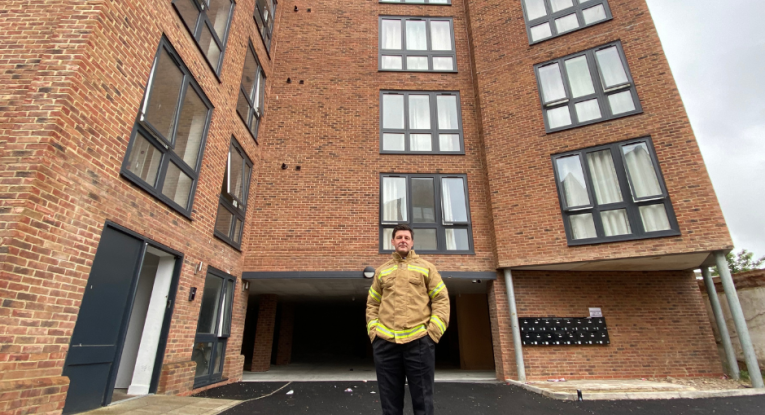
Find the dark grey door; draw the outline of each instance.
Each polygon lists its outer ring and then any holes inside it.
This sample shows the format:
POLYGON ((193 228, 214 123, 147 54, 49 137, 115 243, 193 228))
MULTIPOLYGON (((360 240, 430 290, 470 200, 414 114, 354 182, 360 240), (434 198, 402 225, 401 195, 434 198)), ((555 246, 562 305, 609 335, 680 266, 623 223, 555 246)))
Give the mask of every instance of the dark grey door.
POLYGON ((120 351, 126 317, 130 311, 136 283, 144 250, 144 241, 137 239, 109 226, 105 226, 96 254, 80 308, 63 371, 63 375, 69 377, 70 383, 63 414, 70 414, 97 408, 104 404, 106 398, 111 396, 112 373, 120 351))

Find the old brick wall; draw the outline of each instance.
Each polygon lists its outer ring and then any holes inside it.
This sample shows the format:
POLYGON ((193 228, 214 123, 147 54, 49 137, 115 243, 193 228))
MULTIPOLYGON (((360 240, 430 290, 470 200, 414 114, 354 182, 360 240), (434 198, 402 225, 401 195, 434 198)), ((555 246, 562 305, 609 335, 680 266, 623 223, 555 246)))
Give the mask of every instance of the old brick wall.
POLYGON ((732 246, 728 231, 650 14, 644 0, 608 0, 614 19, 530 46, 520 1, 468 0, 477 92, 480 98, 486 160, 500 267, 558 263, 727 249, 732 246), (551 155, 559 153, 648 135, 652 138, 682 235, 677 237, 576 247, 568 247, 559 205, 551 155), (643 109, 641 114, 550 134, 545 133, 543 117, 533 65, 616 41, 621 40, 643 109))
MULTIPOLYGON (((570 379, 620 379, 659 376, 692 377, 722 375, 722 368, 694 274, 689 271, 659 272, 569 272, 513 271, 512 275, 519 317, 588 317, 588 307, 600 307, 606 320, 611 344, 606 346, 524 346, 523 351, 527 378, 531 380, 543 380, 555 377, 570 379)), ((501 362, 494 351, 498 369, 504 363, 504 378, 517 378, 511 329, 508 317, 498 323, 495 331, 503 341, 501 362)), ((505 293, 503 276, 493 286, 494 295, 499 298, 498 292, 505 293)))
MULTIPOLYGON (((3 301, 0 307, 0 382, 51 382, 60 377, 83 291, 104 224, 107 219, 185 254, 164 364, 189 362, 201 297, 190 303, 186 299, 188 288, 204 286, 205 270, 195 275, 194 268, 200 261, 240 277, 242 253, 213 237, 213 226, 232 133, 258 168, 261 152, 234 110, 248 38, 252 41, 268 76, 272 68, 253 20, 254 0, 237 1, 220 79, 215 76, 169 1, 148 0, 132 1, 29 0, 4 2, 0 6, 0 81, 3 85, 0 115, 0 226, 2 275, 0 279, 3 301), (214 106, 190 221, 118 175, 160 38, 165 34, 214 106)), ((239 353, 247 296, 237 283, 232 332, 227 346, 233 363, 239 353)), ((64 402, 51 389, 50 396, 58 400, 49 408, 31 400, 13 408, 34 411, 60 409, 64 402)), ((246 225, 251 224, 255 209, 248 209, 246 225)), ((229 369, 235 381, 241 371, 229 369)), ((252 188, 249 201, 253 203, 256 189, 252 188)), ((245 239, 251 228, 246 226, 245 239)))

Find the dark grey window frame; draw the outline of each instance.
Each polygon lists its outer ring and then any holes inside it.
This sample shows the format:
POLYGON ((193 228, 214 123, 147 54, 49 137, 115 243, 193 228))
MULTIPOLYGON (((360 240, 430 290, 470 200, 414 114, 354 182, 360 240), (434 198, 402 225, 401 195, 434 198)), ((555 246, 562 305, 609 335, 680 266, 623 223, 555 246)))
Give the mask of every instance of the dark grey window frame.
MULTIPOLYGON (((255 9, 253 15, 253 19, 254 19, 266 51, 270 59, 270 51, 273 38, 273 32, 275 21, 275 15, 278 3, 277 0, 271 0, 273 5, 272 9, 267 11, 271 14, 270 25, 264 23, 263 12, 260 7, 259 0, 255 0, 255 9)), ((267 5, 269 0, 265 0, 267 5)))
POLYGON ((378 21, 378 71, 387 72, 416 72, 457 73, 456 45, 455 38, 453 17, 447 17, 390 16, 389 16, 379 16, 378 21), (423 21, 427 21, 426 40, 429 50, 419 51, 408 51, 406 48, 406 20, 423 21), (430 21, 449 21, 451 36, 451 51, 432 51, 430 21), (382 45, 382 20, 402 20, 401 41, 402 50, 383 50, 382 45), (429 70, 410 70, 406 69, 407 59, 409 55, 414 56, 427 56, 429 70), (452 57, 454 65, 454 70, 433 70, 433 57, 452 57), (402 56, 402 69, 382 69, 382 55, 391 56, 402 56))
POLYGON ((460 95, 458 91, 406 91, 384 90, 380 92, 380 118, 379 122, 380 132, 380 154, 428 154, 461 155, 465 154, 464 138, 460 95), (430 99, 431 128, 427 130, 416 130, 409 128, 409 106, 408 95, 428 95, 430 99), (404 95, 404 129, 383 129, 383 95, 404 95), (456 96, 457 102, 457 111, 459 128, 457 130, 451 129, 440 129, 438 125, 437 102, 437 96, 456 96), (439 150, 423 151, 411 151, 409 137, 411 133, 416 134, 431 134, 432 143, 431 148, 439 150), (404 134, 405 140, 405 151, 399 151, 383 150, 383 138, 385 133, 395 133, 404 134), (439 134, 459 134, 460 138, 460 151, 441 151, 440 146, 439 134))
POLYGON ((401 0, 391 0, 387 1, 383 0, 379 0, 378 3, 383 4, 403 4, 422 5, 424 4, 436 6, 451 6, 452 4, 451 0, 447 0, 443 3, 437 3, 430 0, 413 1, 401 0))
POLYGON ((667 191, 663 175, 650 136, 644 137, 557 154, 552 156, 552 163, 563 221, 569 246, 576 246, 625 241, 648 239, 681 235, 673 207, 667 191), (636 143, 645 143, 647 147, 662 192, 661 196, 653 196, 635 200, 629 176, 626 172, 621 147, 636 143), (604 205, 598 205, 593 189, 591 173, 586 158, 587 153, 593 153, 603 150, 610 150, 623 201, 604 205), (558 179, 558 169, 555 160, 574 155, 579 155, 587 187, 590 205, 586 206, 566 207, 564 191, 558 179), (645 233, 640 213, 639 206, 661 204, 665 207, 668 221, 671 229, 662 231, 645 233), (600 212, 625 208, 632 234, 606 237, 603 228, 600 212), (592 213, 596 231, 598 237, 586 239, 574 239, 569 216, 583 213, 592 213))
POLYGON ((192 208, 207 136, 209 129, 213 106, 192 75, 166 37, 162 36, 153 61, 152 69, 135 123, 121 168, 120 174, 142 189, 178 212, 186 218, 191 219, 192 208), (173 137, 166 138, 145 118, 144 109, 151 96, 153 88, 154 71, 158 70, 158 63, 160 52, 164 49, 184 75, 181 85, 173 129, 173 137), (207 117, 202 133, 196 165, 190 167, 174 151, 175 137, 178 127, 178 120, 182 112, 183 104, 188 88, 193 88, 208 109, 207 117), (149 184, 128 169, 130 156, 138 134, 142 136, 162 154, 156 180, 157 186, 149 184), (192 180, 187 208, 180 205, 162 193, 167 170, 171 161, 192 180))
POLYGON ((392 253, 393 250, 384 250, 384 229, 394 227, 399 224, 406 224, 412 228, 416 234, 418 229, 436 229, 437 250, 416 250, 420 254, 467 255, 475 255, 474 247, 467 174, 410 174, 384 173, 380 175, 379 186, 379 254, 392 253), (444 225, 442 217, 441 180, 445 178, 458 178, 463 179, 467 218, 467 223, 457 223, 450 225, 444 225), (406 178, 407 187, 407 221, 383 221, 383 179, 388 177, 406 178), (412 189, 411 182, 412 178, 432 178, 434 182, 434 193, 435 223, 415 223, 411 222, 412 214, 412 189), (467 229, 469 249, 460 251, 454 250, 446 250, 446 241, 445 232, 447 228, 458 229, 467 229))
POLYGON ((236 5, 235 0, 229 0, 231 3, 229 14, 223 38, 219 38, 207 13, 207 9, 209 6, 209 0, 173 0, 172 4, 174 9, 183 22, 186 28, 194 39, 197 47, 200 51, 213 72, 220 82, 219 76, 221 71, 226 49, 228 35, 230 31, 231 23, 236 5), (199 43, 203 30, 205 24, 211 34, 212 41, 220 48, 220 54, 218 62, 213 63, 209 61, 205 52, 199 43), (197 7, 199 14, 197 20, 192 28, 190 23, 185 21, 182 14, 176 5, 176 1, 189 1, 197 7))
POLYGON ((252 54, 258 66, 255 75, 255 82, 253 82, 252 90, 248 92, 244 90, 242 82, 240 82, 239 94, 237 96, 237 106, 235 110, 239 117, 245 124, 249 132, 257 144, 259 127, 263 116, 265 112, 265 88, 267 79, 257 54, 251 42, 248 42, 248 52, 252 54), (245 116, 239 112, 238 103, 241 96, 240 94, 244 94, 244 96, 247 101, 249 107, 248 114, 245 116), (252 96, 257 89, 261 73, 263 76, 263 83, 257 97, 252 96), (255 98, 259 101, 260 112, 256 111, 255 98), (252 123, 257 123, 253 129, 252 123))
MULTIPOLYGON (((231 214, 233 219, 230 225, 228 234, 224 234, 220 232, 215 227, 214 235, 236 249, 241 251, 241 241, 244 228, 249 190, 253 164, 242 147, 232 135, 229 151, 227 166, 223 181, 222 190, 219 199, 219 204, 231 214), (235 151, 240 154, 243 160, 243 165, 241 170, 243 177, 242 199, 240 200, 228 192, 228 188, 227 184, 231 181, 230 172, 231 168, 230 164, 232 160, 230 154, 235 151), (239 243, 235 241, 236 220, 240 221, 242 225, 238 233, 239 243), (245 166, 249 167, 249 172, 243 167, 245 166)), ((216 216, 216 225, 217 223, 217 214, 216 216)))
MULTIPOLYGON (((222 299, 226 292, 226 286, 229 281, 233 282, 232 291, 232 297, 230 303, 226 305, 229 309, 230 321, 227 333, 218 334, 200 333, 195 332, 194 345, 203 342, 212 342, 213 344, 211 351, 210 361, 214 363, 217 357, 215 345, 223 339, 222 355, 220 359, 221 365, 217 374, 211 373, 206 376, 194 377, 194 382, 193 387, 197 388, 223 381, 223 371, 228 343, 231 336, 231 327, 234 321, 233 314, 233 307, 234 299, 237 294, 237 278, 223 271, 208 265, 205 279, 208 273, 223 279, 223 286, 218 301, 218 314, 226 312, 223 308, 222 299)), ((202 288, 202 292, 200 297, 204 297, 204 288, 202 288)), ((198 314, 197 322, 200 319, 198 314)), ((221 318, 225 318, 225 313, 221 318)), ((201 314, 202 306, 199 311, 201 314)))
POLYGON ((578 0, 573 0, 574 6, 570 8, 553 13, 550 4, 550 0, 543 0, 548 14, 545 16, 529 21, 525 1, 523 0, 517 0, 521 2, 528 39, 530 45, 536 44, 568 34, 576 31, 612 20, 613 16, 607 0, 591 0, 581 5, 578 0), (555 24, 555 19, 572 14, 572 10, 576 13, 578 21, 580 25, 578 28, 564 32, 558 34, 555 24), (606 15, 606 18, 600 21, 585 25, 582 11, 598 5, 603 4, 606 15), (552 36, 535 41, 532 40, 531 32, 531 28, 545 23, 549 23, 552 36))
POLYGON ((635 115, 643 112, 636 86, 620 41, 615 41, 600 46, 534 65, 534 69, 537 80, 537 85, 546 132, 551 133, 635 115), (600 50, 615 47, 618 52, 629 82, 606 90, 594 53, 600 50), (572 93, 564 61, 581 56, 586 57, 595 93, 571 99, 572 93), (539 74, 540 68, 544 67, 558 63, 567 98, 565 99, 545 104, 542 86, 539 74), (623 92, 628 90, 631 92, 632 98, 635 105, 635 110, 615 115, 611 114, 611 109, 607 96, 623 92), (587 101, 597 98, 601 113, 601 118, 578 123, 575 105, 580 102, 587 101), (564 106, 568 106, 572 121, 572 124, 555 128, 550 128, 546 111, 564 106))

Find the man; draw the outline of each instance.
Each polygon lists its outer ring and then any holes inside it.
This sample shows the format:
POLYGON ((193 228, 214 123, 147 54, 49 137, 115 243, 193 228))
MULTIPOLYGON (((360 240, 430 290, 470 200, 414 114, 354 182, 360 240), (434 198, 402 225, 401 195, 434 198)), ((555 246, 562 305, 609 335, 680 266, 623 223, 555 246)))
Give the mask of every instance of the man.
POLYGON ((366 316, 368 334, 372 343, 383 415, 403 415, 406 379, 408 383, 415 415, 434 415, 433 398, 435 346, 448 326, 450 308, 448 294, 443 282, 435 267, 418 256, 412 249, 414 242, 414 232, 408 225, 398 225, 393 229, 392 244, 395 250, 390 260, 376 270, 373 283, 368 294, 366 316))

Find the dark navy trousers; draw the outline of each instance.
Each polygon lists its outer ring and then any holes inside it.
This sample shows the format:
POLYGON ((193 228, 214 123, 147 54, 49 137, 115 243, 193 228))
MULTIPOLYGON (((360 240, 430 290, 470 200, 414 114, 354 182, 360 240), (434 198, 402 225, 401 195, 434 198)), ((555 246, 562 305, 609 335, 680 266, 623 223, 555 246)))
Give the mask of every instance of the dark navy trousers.
POLYGON ((373 343, 373 351, 383 415, 403 415, 405 391, 405 380, 408 382, 413 407, 414 415, 434 415, 433 397, 435 354, 435 342, 427 335, 419 339, 405 344, 396 344, 377 337, 373 343))

